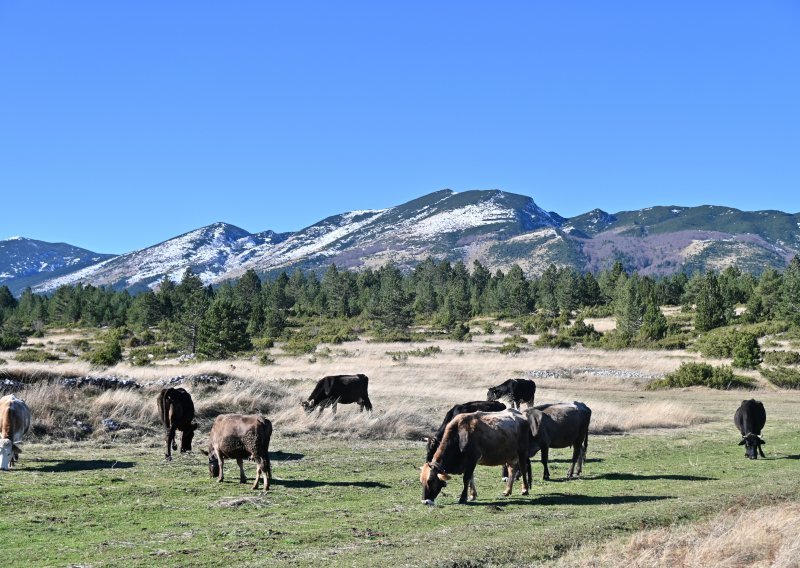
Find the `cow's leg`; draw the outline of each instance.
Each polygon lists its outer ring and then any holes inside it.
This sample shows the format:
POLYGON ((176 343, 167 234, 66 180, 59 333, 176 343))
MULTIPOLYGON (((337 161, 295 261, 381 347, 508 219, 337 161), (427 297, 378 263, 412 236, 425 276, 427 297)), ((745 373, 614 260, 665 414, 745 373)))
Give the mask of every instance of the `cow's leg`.
POLYGON ((256 458, 256 462, 257 468, 254 484, 252 488, 254 490, 258 489, 258 486, 261 480, 262 472, 262 461, 260 458, 256 458))
POLYGON ((572 479, 576 465, 579 462, 581 453, 581 444, 578 442, 573 445, 573 454, 571 464, 567 474, 567 479, 572 479))
POLYGON ((507 465, 508 464, 504 464, 501 469, 501 478, 503 482, 507 482, 509 474, 509 469, 507 465))
POLYGON ((363 397, 363 402, 364 406, 368 413, 372 414, 372 405, 370 400, 368 396, 363 397))
POLYGON ((579 476, 582 474, 582 467, 584 463, 588 449, 588 430, 583 441, 581 452, 578 463, 576 475, 579 476))
MULTIPOLYGON (((245 483, 247 482, 247 478, 244 471, 243 466, 243 459, 241 458, 237 458, 236 460, 239 467, 240 473, 240 483, 245 483)), ((258 481, 258 478, 255 480, 258 481)))
POLYGON ((548 460, 549 448, 546 446, 541 446, 541 459, 543 466, 543 480, 550 480, 550 473, 548 465, 548 460))
POLYGON ((166 450, 165 457, 166 460, 172 460, 171 452, 175 444, 174 440, 175 436, 175 429, 171 427, 172 428, 167 429, 165 433, 166 450))
POLYGON ((460 497, 459 502, 461 504, 466 504, 467 500, 468 490, 471 479, 472 480, 477 462, 471 463, 466 466, 463 476, 463 490, 460 497))
POLYGON ((765 456, 762 449, 761 444, 758 444, 757 449, 758 447, 758 453, 762 456, 760 457, 765 458, 765 456))
POLYGON ((503 492, 503 496, 509 496, 512 492, 514 482, 517 474, 517 470, 518 464, 510 463, 508 464, 509 472, 508 480, 506 483, 506 488, 503 492))
POLYGON ((474 476, 470 478, 469 485, 469 494, 470 492, 469 501, 473 501, 477 500, 477 496, 478 496, 474 479, 474 476))
POLYGON ((219 465, 219 469, 218 482, 223 482, 224 478, 224 460, 223 456, 219 453, 217 453, 217 456, 219 465))
POLYGON ((257 474, 255 483, 253 487, 254 490, 258 488, 259 481, 263 478, 264 492, 268 491, 270 486, 271 472, 271 467, 269 463, 269 457, 265 458, 257 458, 257 474))

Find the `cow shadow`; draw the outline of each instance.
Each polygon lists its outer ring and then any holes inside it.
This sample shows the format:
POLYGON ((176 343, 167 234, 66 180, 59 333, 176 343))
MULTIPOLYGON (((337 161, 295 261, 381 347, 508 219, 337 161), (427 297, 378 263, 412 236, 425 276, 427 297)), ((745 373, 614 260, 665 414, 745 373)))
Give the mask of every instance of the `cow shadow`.
POLYGON ((502 499, 491 501, 483 501, 479 499, 471 504, 498 507, 510 505, 618 505, 676 499, 672 496, 654 495, 592 496, 573 494, 553 493, 548 495, 502 499))
MULTIPOLYGON (((554 459, 548 458, 548 463, 567 463, 571 464, 572 460, 568 458, 558 459, 554 459)), ((583 463, 600 463, 604 461, 602 458, 586 458, 583 463)), ((535 456, 531 458, 531 462, 540 462, 539 453, 537 452, 535 456)))
POLYGON ((277 485, 281 485, 288 488, 302 488, 333 487, 347 487, 370 488, 389 488, 390 486, 380 482, 360 481, 323 481, 304 479, 299 479, 293 480, 272 478, 271 484, 277 485))
POLYGON ((301 460, 305 455, 301 453, 297 453, 278 451, 269 451, 269 457, 271 461, 297 461, 301 460))
POLYGON ((769 456, 759 459, 763 459, 768 461, 771 460, 782 460, 786 459, 791 460, 800 460, 800 454, 795 454, 797 455, 791 455, 773 456, 769 456))
POLYGON ((135 462, 111 460, 65 460, 37 467, 26 467, 27 470, 42 472, 70 472, 87 471, 109 469, 128 469, 135 466, 135 462))
POLYGON ((627 473, 608 473, 604 474, 599 474, 585 477, 588 479, 600 479, 624 481, 670 480, 681 481, 715 481, 719 478, 704 476, 673 474, 643 475, 627 473))

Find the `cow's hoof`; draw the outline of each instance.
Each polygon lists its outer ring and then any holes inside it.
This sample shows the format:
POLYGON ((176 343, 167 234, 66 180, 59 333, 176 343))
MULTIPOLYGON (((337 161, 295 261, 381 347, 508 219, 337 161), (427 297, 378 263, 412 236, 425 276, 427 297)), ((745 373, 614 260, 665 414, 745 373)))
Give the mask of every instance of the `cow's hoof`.
POLYGON ((509 491, 503 491, 503 496, 507 496, 506 497, 510 495, 512 493, 509 491))
POLYGON ((223 481, 223 479, 222 478, 218 478, 217 481, 217 483, 222 483, 223 481))
POLYGON ((521 495, 528 495, 529 493, 529 491, 527 490, 523 490, 521 493, 521 495))
POLYGON ((504 482, 507 482, 509 478, 506 476, 505 476, 500 479, 504 482))
POLYGON ((165 457, 165 461, 172 461, 172 457, 170 455, 166 455, 165 457))

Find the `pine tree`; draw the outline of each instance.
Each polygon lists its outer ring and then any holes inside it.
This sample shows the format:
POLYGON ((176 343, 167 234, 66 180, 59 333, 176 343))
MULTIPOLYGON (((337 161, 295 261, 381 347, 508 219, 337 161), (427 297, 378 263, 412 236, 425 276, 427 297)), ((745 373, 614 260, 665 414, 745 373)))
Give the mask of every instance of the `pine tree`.
POLYGON ((733 349, 733 366, 735 367, 751 369, 755 368, 761 363, 761 353, 756 334, 748 332, 739 333, 733 349))
POLYGON ((796 326, 800 326, 800 259, 796 255, 790 262, 783 275, 782 285, 780 291, 780 299, 777 306, 778 315, 796 326))
POLYGON ((551 264, 544 272, 539 280, 537 289, 538 295, 536 299, 536 304, 539 310, 543 310, 546 314, 554 316, 558 314, 558 301, 556 291, 558 280, 558 272, 555 265, 551 264))
POLYGON ((615 302, 616 328, 618 335, 629 342, 639 331, 642 326, 645 310, 644 302, 640 292, 640 277, 635 273, 629 277, 621 276, 617 280, 618 289, 615 302))
POLYGON ((211 300, 208 290, 204 287, 200 278, 187 269, 184 274, 180 283, 175 289, 174 299, 176 315, 172 326, 173 338, 179 346, 186 348, 190 353, 195 354, 197 347, 199 330, 211 300))
POLYGON ((250 338, 247 332, 248 320, 246 316, 246 311, 242 305, 225 295, 214 298, 198 331, 198 351, 203 355, 214 358, 224 358, 233 353, 251 348, 250 338))
POLYGON ((559 272, 555 291, 556 301, 560 312, 569 314, 577 307, 580 295, 580 281, 577 275, 571 269, 565 268, 559 272))
POLYGON ((718 278, 714 272, 708 272, 703 280, 703 284, 698 292, 696 300, 695 329, 702 332, 726 325, 732 312, 732 305, 727 303, 725 298, 720 288, 718 278))
POLYGON ((666 336, 668 325, 666 318, 661 311, 656 303, 651 301, 647 305, 644 313, 642 326, 639 331, 639 335, 646 339, 655 341, 663 338, 666 336))
POLYGON ((506 290, 506 301, 505 312, 514 317, 519 317, 530 312, 530 300, 528 288, 528 283, 520 266, 515 263, 506 275, 503 284, 506 290))
POLYGON ((372 316, 379 321, 385 329, 396 331, 406 331, 412 322, 410 299, 404 291, 401 272, 390 262, 378 271, 379 281, 379 291, 370 310, 372 316))

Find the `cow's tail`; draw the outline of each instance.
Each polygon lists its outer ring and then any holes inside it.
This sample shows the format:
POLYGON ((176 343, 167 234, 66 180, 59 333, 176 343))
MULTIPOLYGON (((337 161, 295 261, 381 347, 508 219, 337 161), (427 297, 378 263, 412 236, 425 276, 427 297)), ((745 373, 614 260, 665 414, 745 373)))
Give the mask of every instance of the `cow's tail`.
POLYGON ((167 396, 167 390, 165 389, 160 392, 160 393, 157 399, 157 402, 159 410, 159 416, 163 425, 165 429, 169 430, 170 427, 169 422, 169 406, 171 401, 167 396))

